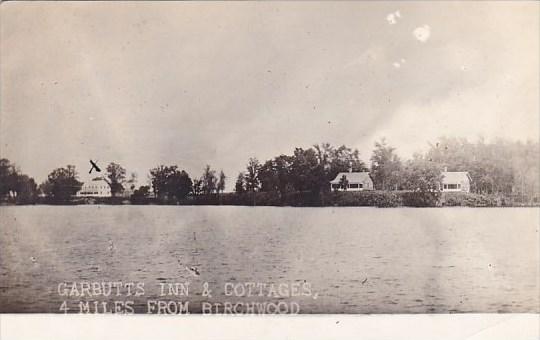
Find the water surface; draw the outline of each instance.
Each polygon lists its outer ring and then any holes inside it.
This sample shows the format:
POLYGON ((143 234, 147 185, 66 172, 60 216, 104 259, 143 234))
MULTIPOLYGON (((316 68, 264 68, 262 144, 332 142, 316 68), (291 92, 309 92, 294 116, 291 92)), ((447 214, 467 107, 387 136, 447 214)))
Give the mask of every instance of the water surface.
MULTIPOLYGON (((533 208, 313 208, 189 206, 89 206, 28 206, 0 208, 0 312, 40 312, 57 313, 64 298, 58 295, 57 288, 60 282, 99 281, 145 282, 145 296, 133 297, 136 312, 145 312, 147 299, 159 299, 159 282, 189 282, 195 288, 207 281, 214 290, 211 298, 201 296, 200 290, 193 289, 189 298, 193 313, 201 301, 273 301, 298 302, 302 313, 437 313, 460 312, 539 312, 539 208, 533 208), (309 283, 318 296, 265 298, 224 297, 223 286, 224 282, 309 283), (195 266, 201 275, 195 276, 186 267, 195 266)), ((101 297, 100 301, 116 300, 101 297)))

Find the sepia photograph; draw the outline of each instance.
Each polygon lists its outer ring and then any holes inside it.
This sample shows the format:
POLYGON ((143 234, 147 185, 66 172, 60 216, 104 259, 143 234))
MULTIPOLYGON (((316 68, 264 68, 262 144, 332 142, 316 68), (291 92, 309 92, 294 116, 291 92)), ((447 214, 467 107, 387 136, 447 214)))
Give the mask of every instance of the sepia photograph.
POLYGON ((539 3, 531 1, 436 1, 166 2, 128 1, 97 2, 9 1, 0 3, 0 314, 238 315, 505 314, 533 314, 540 314, 540 172, 539 3))

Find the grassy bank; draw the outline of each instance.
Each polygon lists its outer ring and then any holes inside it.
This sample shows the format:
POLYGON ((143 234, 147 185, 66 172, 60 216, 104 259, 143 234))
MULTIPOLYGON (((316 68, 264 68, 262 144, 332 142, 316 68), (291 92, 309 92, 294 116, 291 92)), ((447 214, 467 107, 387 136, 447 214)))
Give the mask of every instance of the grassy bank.
MULTIPOLYGON (((290 192, 284 195, 274 192, 227 193, 207 195, 189 196, 180 200, 172 199, 168 200, 152 198, 138 197, 127 198, 123 197, 75 198, 67 201, 57 202, 41 196, 36 202, 20 204, 21 205, 36 204, 69 205, 103 204, 112 205, 215 205, 248 206, 277 206, 310 207, 332 206, 347 207, 379 207, 383 208, 400 207, 507 207, 540 206, 539 200, 529 201, 521 200, 517 197, 511 197, 499 195, 486 195, 462 192, 426 193, 407 191, 379 191, 373 190, 353 192, 349 191, 329 192, 318 194, 314 194, 310 192, 290 192)), ((16 205, 9 202, 1 202, 2 205, 16 205)))
POLYGON ((497 195, 484 195, 472 193, 456 192, 434 193, 424 193, 408 191, 360 191, 354 192, 344 191, 315 194, 308 192, 291 192, 281 196, 278 192, 226 193, 218 195, 200 196, 191 196, 179 201, 160 202, 153 199, 138 204, 168 204, 191 205, 225 205, 248 206, 283 206, 302 207, 335 206, 352 207, 357 206, 389 208, 394 207, 453 207, 457 206, 468 207, 495 207, 528 206, 540 206, 539 202, 523 202, 514 198, 497 195))

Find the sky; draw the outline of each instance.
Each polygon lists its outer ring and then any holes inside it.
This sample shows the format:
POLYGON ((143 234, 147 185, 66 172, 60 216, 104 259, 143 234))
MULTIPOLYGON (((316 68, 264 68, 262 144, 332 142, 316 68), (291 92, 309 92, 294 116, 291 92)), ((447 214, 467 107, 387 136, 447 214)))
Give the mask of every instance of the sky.
POLYGON ((140 185, 147 183, 148 170, 160 164, 175 164, 197 178, 206 164, 226 173, 230 190, 239 171, 243 170, 250 156, 263 161, 279 154, 291 154, 294 149, 324 142, 357 148, 363 161, 369 162, 374 142, 384 136, 404 159, 424 150, 440 136, 466 137, 471 141, 501 137, 513 140, 539 140, 539 2, 417 2, 402 1, 396 2, 121 2, 105 3, 5 2, 0 5, 0 157, 7 158, 41 183, 52 169, 73 163, 84 181, 88 176, 90 158, 103 167, 113 160, 138 175, 140 185))

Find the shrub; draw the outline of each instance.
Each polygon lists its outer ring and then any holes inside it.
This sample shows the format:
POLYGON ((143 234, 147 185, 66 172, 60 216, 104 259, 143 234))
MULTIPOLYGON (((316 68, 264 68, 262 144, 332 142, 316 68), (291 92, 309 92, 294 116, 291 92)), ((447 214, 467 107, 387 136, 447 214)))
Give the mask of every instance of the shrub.
POLYGON ((445 192, 442 196, 441 201, 443 206, 456 206, 479 207, 490 207, 494 206, 507 205, 504 199, 498 197, 472 193, 462 192, 445 192))
MULTIPOLYGON (((303 191, 299 192, 292 192, 286 193, 282 199, 281 205, 300 207, 305 206, 321 206, 324 199, 324 195, 321 195, 307 191, 303 191)), ((326 201, 324 205, 327 205, 326 201)))
MULTIPOLYGON (((307 191, 303 192, 289 192, 282 196, 277 192, 258 192, 230 193, 190 196, 179 201, 173 200, 167 201, 145 198, 141 200, 134 200, 133 195, 131 201, 135 204, 146 204, 150 203, 192 205, 228 205, 251 206, 286 206, 303 207, 326 206, 352 206, 393 207, 406 206, 417 207, 456 206, 483 207, 514 205, 512 201, 507 198, 493 195, 485 195, 462 192, 446 192, 392 191, 383 191, 367 190, 365 191, 335 191, 318 194, 307 191)), ((109 198, 107 203, 113 203, 109 198)))
POLYGON ((388 207, 396 207, 402 205, 401 197, 398 193, 386 191, 338 191, 329 193, 324 196, 324 205, 345 206, 365 206, 388 207))
POLYGON ((434 207, 439 205, 439 201, 441 194, 440 192, 436 191, 423 192, 417 191, 405 191, 401 193, 402 200, 404 206, 419 207, 434 207))
POLYGON ((401 206, 403 205, 402 198, 399 194, 392 192, 379 192, 376 196, 376 206, 379 207, 396 207, 401 206))

